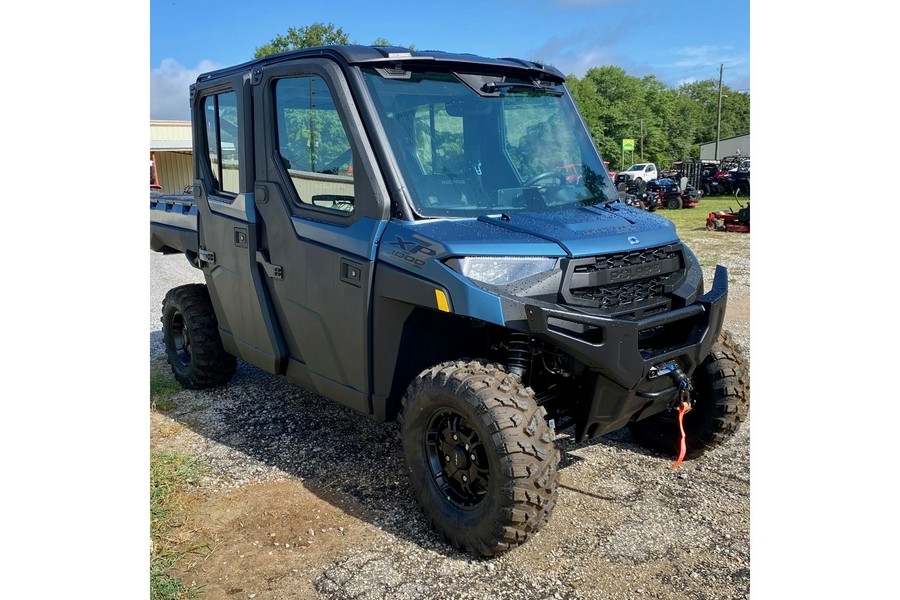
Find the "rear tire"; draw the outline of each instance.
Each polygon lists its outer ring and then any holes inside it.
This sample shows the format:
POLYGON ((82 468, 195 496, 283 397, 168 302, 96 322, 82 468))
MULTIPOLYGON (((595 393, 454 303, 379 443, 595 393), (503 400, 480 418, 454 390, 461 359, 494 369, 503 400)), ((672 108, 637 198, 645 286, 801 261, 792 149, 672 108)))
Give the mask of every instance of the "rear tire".
POLYGON ((682 208, 683 204, 682 199, 676 196, 672 196, 667 199, 666 204, 667 208, 673 210, 682 208))
POLYGON ((219 334, 217 321, 206 286, 202 284, 190 284, 171 289, 163 301, 162 316, 163 334, 168 362, 175 377, 183 387, 191 389, 204 389, 224 384, 230 380, 236 369, 236 359, 225 351, 219 334))
POLYGON ((423 371, 412 383, 403 399, 400 420, 406 465, 414 496, 431 524, 454 548, 484 556, 494 556, 520 545, 532 537, 548 520, 557 499, 559 453, 553 442, 554 433, 546 421, 546 411, 535 403, 533 390, 498 366, 481 361, 449 361, 423 371))
MULTIPOLYGON (((741 423, 746 419, 749 409, 749 386, 742 355, 728 333, 723 332, 707 357, 696 370, 692 379, 694 387, 692 394, 694 402, 693 409, 684 415, 687 451, 686 458, 695 458, 720 445, 736 433, 741 423)), ((629 425, 638 443, 650 450, 674 457, 678 455, 680 447, 680 433, 677 420, 677 410, 668 410, 629 425)))

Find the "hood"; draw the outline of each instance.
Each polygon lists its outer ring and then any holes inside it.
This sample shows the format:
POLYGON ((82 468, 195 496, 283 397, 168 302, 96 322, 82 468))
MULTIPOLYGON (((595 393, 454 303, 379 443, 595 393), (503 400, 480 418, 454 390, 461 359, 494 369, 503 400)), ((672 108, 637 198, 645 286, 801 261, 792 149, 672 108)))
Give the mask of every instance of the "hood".
POLYGON ((667 218, 619 203, 613 203, 608 209, 604 206, 545 212, 518 212, 507 215, 485 215, 475 219, 441 219, 422 221, 414 223, 391 221, 385 232, 382 250, 393 251, 424 245, 428 247, 428 256, 558 256, 579 257, 649 248, 679 241, 674 226, 667 218))
POLYGON ((514 213, 508 216, 481 216, 478 220, 496 227, 527 234, 556 243, 569 257, 577 257, 648 248, 678 241, 674 225, 666 218, 619 203, 609 204, 562 211, 534 213, 514 213))

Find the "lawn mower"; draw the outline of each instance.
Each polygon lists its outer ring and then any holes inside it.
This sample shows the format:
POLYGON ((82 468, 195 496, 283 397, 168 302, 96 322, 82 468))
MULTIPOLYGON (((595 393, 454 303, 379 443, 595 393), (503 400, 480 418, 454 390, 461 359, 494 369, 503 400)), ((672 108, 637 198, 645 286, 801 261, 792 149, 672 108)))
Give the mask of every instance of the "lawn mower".
POLYGON ((734 212, 731 208, 727 211, 710 212, 707 219, 706 224, 707 229, 711 231, 746 232, 750 232, 750 203, 748 202, 746 206, 742 205, 738 212, 734 212))

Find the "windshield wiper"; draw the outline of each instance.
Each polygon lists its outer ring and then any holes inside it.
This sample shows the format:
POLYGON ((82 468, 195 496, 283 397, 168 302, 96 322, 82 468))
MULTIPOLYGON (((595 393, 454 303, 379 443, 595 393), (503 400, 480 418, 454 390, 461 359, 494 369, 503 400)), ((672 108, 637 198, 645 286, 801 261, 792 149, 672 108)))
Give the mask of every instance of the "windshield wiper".
POLYGON ((563 95, 562 91, 556 89, 552 87, 541 85, 536 83, 518 82, 488 82, 483 85, 482 90, 487 93, 523 92, 547 94, 559 97, 563 95))

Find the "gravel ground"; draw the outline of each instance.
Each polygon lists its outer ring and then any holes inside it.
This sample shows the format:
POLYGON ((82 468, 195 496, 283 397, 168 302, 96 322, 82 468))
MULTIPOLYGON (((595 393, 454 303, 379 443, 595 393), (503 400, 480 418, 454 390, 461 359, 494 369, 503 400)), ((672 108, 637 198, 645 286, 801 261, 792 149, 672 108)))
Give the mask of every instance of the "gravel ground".
MULTIPOLYGON (((527 544, 494 560, 477 559, 450 549, 428 527, 408 491, 396 423, 381 424, 239 361, 237 373, 228 386, 208 391, 182 391, 174 397, 175 408, 165 414, 151 410, 151 448, 192 452, 207 469, 182 535, 209 550, 179 564, 181 578, 203 588, 203 598, 327 598, 331 599, 498 598, 652 598, 729 599, 750 597, 749 503, 749 421, 728 444, 673 471, 671 460, 642 450, 625 430, 580 445, 564 434, 556 439, 562 455, 560 498, 548 525, 527 544)), ((150 367, 166 372, 159 320, 161 300, 169 288, 202 279, 182 256, 151 255, 150 326, 150 367)), ((732 279, 727 326, 749 358, 749 235, 732 237, 724 259, 732 279)), ((700 257, 704 250, 691 243, 700 257)))

